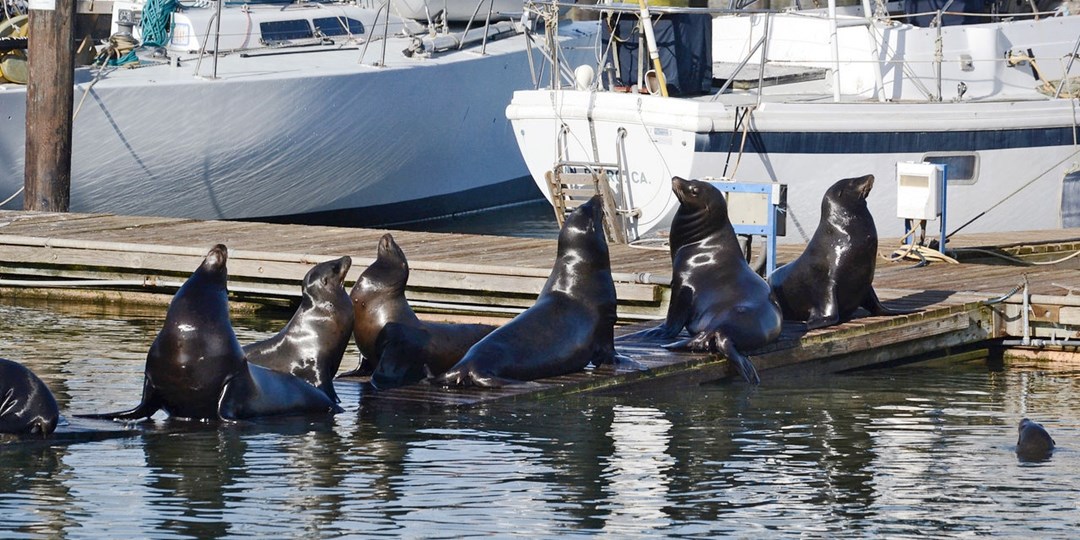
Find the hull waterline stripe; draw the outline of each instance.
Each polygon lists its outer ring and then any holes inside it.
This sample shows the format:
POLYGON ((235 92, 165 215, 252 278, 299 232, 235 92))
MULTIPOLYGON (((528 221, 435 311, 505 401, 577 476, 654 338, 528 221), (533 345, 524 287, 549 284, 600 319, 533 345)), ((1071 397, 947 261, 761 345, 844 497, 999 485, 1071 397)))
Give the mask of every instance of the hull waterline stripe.
MULTIPOLYGON (((1073 129, 1069 127, 1052 128, 930 132, 749 132, 745 147, 746 153, 821 154, 865 154, 970 151, 1059 146, 1073 146, 1073 129)), ((695 151, 704 153, 738 151, 742 133, 719 132, 696 134, 695 151)))

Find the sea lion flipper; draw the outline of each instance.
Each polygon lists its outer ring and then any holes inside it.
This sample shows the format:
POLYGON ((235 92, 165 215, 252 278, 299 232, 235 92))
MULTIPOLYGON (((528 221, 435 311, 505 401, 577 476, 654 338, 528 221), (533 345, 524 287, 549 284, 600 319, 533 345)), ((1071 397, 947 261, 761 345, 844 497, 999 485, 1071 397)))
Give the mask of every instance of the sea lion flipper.
POLYGON ((620 369, 630 371, 648 371, 649 369, 646 365, 628 356, 616 353, 612 357, 612 363, 615 365, 616 369, 620 369))
POLYGON ((475 386, 490 388, 498 388, 508 386, 527 387, 539 388, 543 386, 539 383, 530 381, 522 381, 522 380, 491 376, 485 377, 480 377, 474 376, 472 381, 475 386))
POLYGON ((754 385, 760 384, 760 379, 753 364, 748 357, 744 355, 736 349, 732 340, 717 333, 713 333, 713 341, 717 348, 722 351, 725 356, 729 361, 744 378, 748 382, 754 385))
POLYGON ((375 361, 367 359, 361 354, 357 367, 351 370, 340 373, 334 378, 366 377, 372 375, 376 369, 376 365, 375 361))
POLYGON ((147 419, 154 415, 161 407, 159 401, 155 393, 153 385, 148 377, 144 377, 144 387, 142 397, 139 405, 130 410, 107 413, 85 414, 78 414, 73 416, 81 418, 113 420, 118 421, 127 421, 147 419))
POLYGON ((878 316, 903 315, 913 313, 911 310, 899 310, 887 307, 882 303, 877 295, 875 290, 871 287, 860 306, 868 311, 871 315, 878 316))
POLYGON ((122 411, 110 413, 82 414, 74 415, 79 418, 113 420, 118 421, 129 421, 147 419, 160 409, 156 406, 148 406, 145 404, 141 404, 135 408, 127 411, 122 411))
POLYGON ((434 371, 426 362, 418 360, 425 358, 425 348, 431 341, 431 333, 424 329, 391 322, 384 326, 376 341, 376 349, 379 360, 376 368, 371 376, 371 383, 376 389, 383 390, 414 384, 431 375, 434 371))
POLYGON ((625 356, 612 350, 599 352, 590 363, 595 369, 607 365, 611 366, 617 371, 648 371, 648 367, 640 362, 626 355, 625 356))
POLYGON ((674 330, 668 324, 661 324, 659 326, 624 335, 618 338, 617 341, 632 340, 641 340, 650 341, 673 338, 679 334, 681 327, 674 330))
POLYGON ((809 315, 806 321, 807 329, 810 330, 831 326, 841 322, 839 302, 834 282, 826 285, 826 289, 823 293, 827 299, 822 305, 811 307, 809 315))
POLYGON ((217 411, 220 418, 230 420, 241 420, 262 417, 284 415, 336 414, 344 411, 332 399, 321 390, 311 385, 302 379, 253 364, 248 364, 246 370, 231 378, 224 386, 219 398, 217 411))
POLYGON ((691 344, 695 341, 695 338, 691 337, 689 338, 685 338, 678 341, 662 345, 661 347, 668 350, 677 350, 682 349, 691 348, 691 344))
POLYGON ((835 313, 830 316, 814 313, 816 314, 811 315, 806 322, 807 330, 811 330, 831 326, 839 322, 839 317, 835 313))

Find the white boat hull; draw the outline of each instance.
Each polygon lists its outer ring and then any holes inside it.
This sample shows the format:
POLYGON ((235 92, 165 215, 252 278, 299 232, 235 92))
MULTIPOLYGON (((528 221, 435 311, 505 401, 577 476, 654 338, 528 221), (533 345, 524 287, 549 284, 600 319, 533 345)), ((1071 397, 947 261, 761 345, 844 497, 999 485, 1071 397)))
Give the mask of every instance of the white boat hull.
MULTIPOLYGON (((249 57, 233 54, 219 58, 218 79, 209 79, 211 59, 203 59, 199 77, 195 77, 196 54, 179 54, 181 67, 167 65, 111 70, 87 91, 93 75, 86 67, 76 71, 75 102, 85 99, 74 119, 70 207, 72 211, 215 219, 287 219, 372 225, 408 222, 538 199, 503 112, 514 90, 534 87, 524 36, 488 42, 484 56, 477 46, 436 56, 405 58, 401 53, 410 40, 390 37, 384 68, 371 65, 380 62, 381 42, 373 41, 361 62, 362 47, 311 52, 307 49, 253 52, 249 57)), ((3 199, 23 186, 25 87, 0 84, 0 107, 5 128, 0 133, 0 195, 3 199)), ((22 208, 21 196, 5 207, 22 208)))
POLYGON ((608 173, 621 204, 640 212, 629 224, 629 238, 645 236, 668 225, 678 203, 670 189, 671 177, 729 179, 744 182, 776 182, 788 185, 788 242, 805 242, 817 226, 824 191, 838 179, 873 173, 878 180, 868 202, 881 233, 887 236, 903 235, 903 220, 896 216, 896 162, 924 160, 928 155, 951 154, 978 156, 978 180, 971 184, 955 180, 948 185, 947 228, 949 232, 983 212, 988 213, 965 229, 968 233, 1060 227, 1062 179, 1066 171, 1080 163, 1080 148, 1072 144, 1069 101, 1001 102, 998 106, 947 104, 928 110, 926 106, 898 103, 819 104, 764 103, 753 113, 754 127, 743 142, 743 132, 734 128, 739 109, 711 101, 564 90, 517 92, 508 111, 521 149, 540 190, 549 193, 544 176, 559 161, 622 163, 621 171, 608 173), (567 125, 569 133, 560 139, 552 125, 567 125), (1048 132, 1061 144, 1044 144, 1048 132), (595 135, 598 160, 593 155, 591 135, 595 135))
POLYGON ((720 15, 713 19, 714 76, 734 73, 740 60, 750 60, 749 88, 711 95, 671 97, 606 90, 604 85, 516 92, 506 111, 532 176, 551 202, 546 176, 555 169, 565 172, 605 171, 619 208, 627 212, 627 238, 640 238, 667 227, 678 205, 669 185, 672 177, 727 179, 742 182, 775 182, 788 185, 788 242, 805 242, 817 226, 823 192, 838 179, 873 173, 877 181, 868 202, 882 236, 902 236, 905 227, 896 210, 896 164, 903 161, 966 160, 975 166, 969 179, 954 165, 948 172, 947 233, 979 217, 963 230, 970 232, 1062 227, 1062 204, 1073 214, 1080 201, 1061 201, 1064 174, 1080 167, 1080 112, 1075 99, 1048 97, 1041 81, 1034 78, 1026 50, 1042 59, 1038 72, 1044 80, 1061 79, 1069 57, 1080 31, 1080 18, 1073 16, 943 28, 941 64, 934 63, 938 30, 852 17, 841 20, 837 50, 830 43, 830 19, 808 13, 720 15), (758 78, 763 28, 772 20, 768 49, 770 78, 758 78))

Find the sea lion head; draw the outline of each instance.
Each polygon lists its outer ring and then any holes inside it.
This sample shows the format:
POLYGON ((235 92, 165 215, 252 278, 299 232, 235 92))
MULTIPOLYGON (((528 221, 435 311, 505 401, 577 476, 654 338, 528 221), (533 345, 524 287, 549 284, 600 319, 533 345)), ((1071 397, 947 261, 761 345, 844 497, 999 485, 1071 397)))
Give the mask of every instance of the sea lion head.
POLYGON ((577 208, 567 216, 560 231, 558 243, 560 252, 571 247, 582 238, 587 239, 594 243, 600 242, 606 249, 606 241, 603 228, 603 209, 599 194, 594 196, 577 208))
POLYGON ((610 257, 603 222, 603 209, 600 195, 594 195, 590 200, 575 209, 565 220, 559 234, 556 263, 544 290, 557 290, 569 292, 583 286, 588 288, 597 272, 610 272, 610 257))
POLYGON ((1018 425, 1018 436, 1016 454, 1021 461, 1042 461, 1050 458, 1055 447, 1055 442, 1043 426, 1027 418, 1023 418, 1018 425))
POLYGON ((351 290, 350 295, 356 307, 363 307, 372 297, 380 296, 404 294, 409 275, 409 268, 407 260, 403 252, 394 240, 391 234, 387 233, 382 236, 379 242, 377 259, 363 271, 351 290))
POLYGON ((679 201, 680 205, 673 219, 670 232, 670 244, 673 255, 681 246, 701 240, 730 225, 726 200, 721 191, 708 182, 672 177, 672 189, 679 201))
POLYGON ((850 209, 857 208, 866 208, 866 200, 874 184, 874 177, 871 173, 861 177, 842 179, 834 183, 826 192, 823 202, 822 210, 824 214, 830 206, 839 206, 850 209))
POLYGON ((305 276, 303 290, 315 289, 331 291, 336 290, 343 286, 346 275, 351 267, 352 259, 348 256, 344 256, 340 258, 320 263, 311 268, 305 276))
POLYGON ((214 281, 220 281, 221 286, 224 287, 227 281, 227 273, 228 251, 227 247, 223 244, 215 244, 209 251, 201 264, 195 273, 203 279, 210 279, 214 281))

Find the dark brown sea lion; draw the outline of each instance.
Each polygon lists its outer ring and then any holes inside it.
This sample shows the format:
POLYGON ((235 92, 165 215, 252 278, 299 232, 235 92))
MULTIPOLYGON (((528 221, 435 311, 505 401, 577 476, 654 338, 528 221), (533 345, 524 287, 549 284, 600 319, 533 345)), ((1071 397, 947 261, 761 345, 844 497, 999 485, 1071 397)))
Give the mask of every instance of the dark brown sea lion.
POLYGON ((1023 417, 1018 426, 1018 439, 1016 447, 1016 454, 1021 461, 1042 461, 1051 457, 1055 447, 1055 442, 1042 425, 1023 417))
POLYGON ((670 246, 672 261, 671 299, 665 322, 658 327, 634 334, 639 337, 673 339, 685 328, 692 337, 665 346, 669 348, 688 347, 693 350, 723 353, 741 375, 749 382, 757 385, 759 378, 753 364, 740 350, 750 350, 764 346, 779 336, 782 324, 781 313, 768 285, 747 263, 728 216, 727 205, 722 193, 709 183, 676 177, 672 180, 673 190, 680 202, 670 230, 670 246))
POLYGON ((438 375, 457 363, 471 346, 495 329, 494 325, 478 324, 455 324, 420 321, 404 296, 409 274, 409 265, 404 254, 389 232, 380 239, 376 259, 361 275, 350 291, 354 312, 353 336, 360 353, 360 362, 356 369, 340 376, 357 376, 372 375, 372 382, 379 388, 386 388, 414 383, 422 379, 426 371, 438 375))
POLYGON ((49 435, 55 430, 59 417, 58 405, 52 393, 40 378, 23 365, 7 359, 0 358, 0 433, 17 434, 49 435))
POLYGON ((871 174, 862 177, 843 179, 832 185, 823 197, 820 223, 803 253, 793 261, 778 268, 768 279, 786 319, 806 322, 808 329, 830 326, 849 319, 860 306, 873 315, 901 314, 882 305, 872 286, 878 254, 878 237, 873 218, 867 207, 866 199, 875 181, 871 174))
POLYGON ((300 414, 323 414, 341 411, 325 393, 299 378, 248 363, 231 325, 228 308, 227 275, 227 248, 219 243, 211 249, 200 266, 176 293, 168 308, 164 325, 148 351, 142 399, 138 406, 128 411, 80 416, 129 420, 148 418, 160 409, 171 417, 196 420, 243 419, 265 416, 300 414))
POLYGON ((335 402, 340 401, 334 389, 333 381, 353 333, 354 314, 351 300, 343 284, 351 265, 351 258, 347 256, 317 264, 308 271, 303 280, 301 304, 291 319, 280 332, 266 340, 244 346, 243 351, 251 363, 296 376, 323 390, 335 402))
POLYGON ((574 210, 567 218, 560 232, 554 267, 535 304, 475 344, 459 362, 444 374, 433 379, 433 384, 448 386, 500 386, 581 371, 591 363, 596 366, 624 360, 616 357, 614 345, 614 326, 616 319, 616 295, 611 273, 608 249, 602 223, 602 206, 598 195, 574 210))

